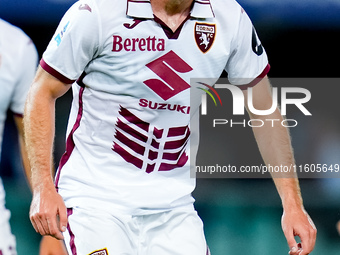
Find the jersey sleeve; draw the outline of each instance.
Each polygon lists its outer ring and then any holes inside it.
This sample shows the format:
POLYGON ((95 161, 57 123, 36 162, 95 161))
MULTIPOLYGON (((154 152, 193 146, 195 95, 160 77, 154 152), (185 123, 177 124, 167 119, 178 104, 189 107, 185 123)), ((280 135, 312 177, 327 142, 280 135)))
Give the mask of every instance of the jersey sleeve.
POLYGON ((267 55, 259 39, 255 29, 250 19, 244 10, 240 6, 240 14, 239 19, 238 26, 236 30, 235 35, 232 41, 232 52, 230 57, 225 68, 225 70, 228 74, 229 81, 235 85, 256 85, 253 83, 260 80, 255 78, 263 78, 269 71, 270 67, 269 67, 267 55))
POLYGON ((99 24, 99 18, 94 1, 88 0, 76 2, 66 13, 62 19, 46 50, 40 63, 41 67, 46 71, 57 78, 61 81, 69 84, 75 81, 83 72, 88 63, 94 58, 98 51, 101 31, 99 24))
POLYGON ((17 82, 15 86, 11 100, 10 106, 9 107, 12 112, 17 115, 23 115, 24 107, 28 91, 32 82, 34 78, 38 63, 38 54, 36 49, 33 43, 29 38, 25 37, 26 40, 23 40, 23 44, 18 53, 19 53, 16 58, 17 63, 18 77, 17 82))

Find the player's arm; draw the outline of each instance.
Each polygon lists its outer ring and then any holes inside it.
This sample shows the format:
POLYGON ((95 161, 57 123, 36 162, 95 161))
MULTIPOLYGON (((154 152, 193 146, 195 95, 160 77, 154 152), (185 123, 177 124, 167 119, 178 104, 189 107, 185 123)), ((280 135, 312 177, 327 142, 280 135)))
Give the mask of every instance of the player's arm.
MULTIPOLYGON (((24 124, 23 117, 19 115, 14 115, 14 121, 16 125, 18 132, 18 137, 20 152, 23 165, 25 173, 29 186, 30 189, 32 189, 31 176, 31 169, 28 157, 27 149, 25 139, 24 124)), ((56 169, 52 168, 52 176, 56 175, 55 174, 55 170, 56 169)), ((53 163, 53 158, 52 160, 52 165, 53 163)))
MULTIPOLYGON (((316 238, 316 229, 312 221, 304 209, 298 179, 293 171, 289 173, 276 173, 272 176, 279 194, 281 198, 284 212, 282 218, 282 227, 288 243, 291 255, 307 255, 313 250, 316 238), (299 236, 301 240, 301 244, 296 243, 294 236, 299 236)), ((272 127, 272 123, 263 119, 277 119, 280 124, 283 118, 278 108, 270 115, 263 116, 255 115, 247 109, 251 119, 262 119, 266 124, 261 128, 252 128, 261 154, 266 165, 277 166, 283 165, 290 166, 295 163, 288 129, 282 126, 277 124, 272 127)), ((255 109, 262 110, 270 109, 272 105, 271 87, 267 76, 252 88, 253 92, 253 102, 255 109)), ((247 101, 247 91, 244 91, 245 97, 247 101)))
POLYGON ((23 162, 23 165, 27 179, 29 183, 30 188, 31 186, 30 180, 31 172, 30 166, 29 162, 26 149, 25 143, 24 128, 23 121, 23 117, 18 115, 14 115, 14 121, 16 125, 18 132, 18 137, 20 150, 22 162, 23 162))
POLYGON ((67 252, 64 244, 63 241, 59 240, 56 239, 50 236, 44 236, 42 239, 42 241, 40 243, 39 255, 65 255, 69 254, 67 252))
MULTIPOLYGON (((14 121, 15 121, 18 132, 18 136, 22 161, 23 161, 23 164, 27 179, 28 179, 29 185, 31 188, 31 171, 26 149, 25 142, 24 132, 23 117, 19 115, 14 115, 14 121)), ((67 255, 67 252, 64 243, 61 241, 49 236, 44 236, 41 241, 40 244, 39 255, 67 255)))
POLYGON ((50 235, 59 239, 63 239, 61 232, 66 230, 67 222, 67 210, 61 197, 55 190, 52 174, 52 157, 54 134, 55 110, 55 103, 56 99, 66 93, 69 89, 71 85, 63 83, 39 67, 35 78, 29 92, 26 103, 24 119, 25 135, 28 156, 31 167, 31 181, 33 196, 30 211, 30 218, 34 228, 39 233, 43 235, 50 235))
POLYGON ((30 179, 30 167, 25 146, 24 136, 23 117, 23 113, 27 94, 35 75, 38 62, 38 53, 33 42, 32 42, 30 38, 22 34, 19 38, 18 36, 17 54, 13 61, 15 61, 17 65, 17 70, 16 80, 14 84, 15 86, 12 94, 9 108, 13 114, 14 121, 16 125, 18 133, 18 139, 22 162, 28 182, 30 179))

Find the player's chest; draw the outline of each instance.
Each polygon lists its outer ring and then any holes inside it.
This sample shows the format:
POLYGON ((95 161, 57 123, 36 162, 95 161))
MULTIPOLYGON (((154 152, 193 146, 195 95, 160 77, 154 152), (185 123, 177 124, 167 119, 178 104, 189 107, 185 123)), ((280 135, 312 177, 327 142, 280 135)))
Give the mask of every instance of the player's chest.
POLYGON ((165 65, 183 74, 190 72, 190 77, 200 75, 204 72, 209 76, 219 75, 226 63, 230 54, 230 40, 228 40, 228 35, 220 25, 213 19, 203 22, 189 19, 178 29, 174 32, 162 24, 154 20, 140 19, 130 19, 126 17, 114 22, 113 26, 104 30, 104 40, 102 52, 99 58, 112 65, 114 70, 124 70, 133 66, 137 72, 144 69, 146 67, 152 70, 161 68, 165 65))

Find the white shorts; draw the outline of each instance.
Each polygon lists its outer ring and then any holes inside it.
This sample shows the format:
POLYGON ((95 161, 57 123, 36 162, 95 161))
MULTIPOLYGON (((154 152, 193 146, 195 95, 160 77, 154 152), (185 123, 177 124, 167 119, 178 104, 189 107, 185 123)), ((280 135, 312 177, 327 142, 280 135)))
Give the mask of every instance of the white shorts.
POLYGON ((173 210, 165 212, 147 215, 135 216, 120 214, 112 214, 97 210, 90 210, 79 208, 68 209, 68 225, 67 230, 64 234, 66 246, 70 255, 150 255, 205 255, 209 254, 203 230, 203 224, 196 211, 188 208, 183 209, 177 208, 173 210))
POLYGON ((4 206, 0 206, 0 255, 15 255, 17 254, 16 249, 16 241, 14 236, 11 232, 10 223, 9 225, 10 212, 4 206))

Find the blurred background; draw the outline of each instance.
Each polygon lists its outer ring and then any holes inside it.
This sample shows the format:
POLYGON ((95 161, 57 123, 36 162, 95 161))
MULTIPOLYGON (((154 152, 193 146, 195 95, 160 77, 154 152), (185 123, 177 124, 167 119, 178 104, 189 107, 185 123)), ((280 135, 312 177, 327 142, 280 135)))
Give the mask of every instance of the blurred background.
MULTIPOLYGON (((289 77, 303 77, 326 78, 298 85, 311 91, 312 98, 307 107, 314 116, 310 117, 300 116, 296 109, 288 110, 289 117, 299 120, 299 125, 291 130, 296 159, 298 163, 326 163, 331 164, 340 163, 340 116, 339 111, 340 79, 328 79, 339 77, 340 41, 340 0, 281 0, 239 0, 241 4, 248 13, 257 29, 258 34, 268 54, 271 66, 270 77, 280 78, 289 77)), ((194 194, 197 209, 205 224, 206 236, 213 255, 231 254, 236 255, 276 255, 287 254, 288 248, 280 226, 282 210, 279 198, 271 179, 227 179, 199 178, 197 182, 197 188, 194 194)), ((16 133, 9 115, 5 131, 0 170, 0 174, 3 179, 7 195, 6 204, 12 213, 11 222, 13 232, 16 236, 18 255, 37 255, 40 237, 34 231, 29 221, 28 214, 31 194, 23 174, 16 141, 16 133)), ((340 178, 300 179, 305 206, 318 228, 318 237, 314 254, 340 254, 340 237, 336 231, 335 224, 340 218, 340 178)), ((32 38, 41 56, 63 14, 75 0, 0 0, 0 17, 21 28, 32 38)), ((250 128, 220 128, 220 132, 224 133, 223 138, 204 121, 202 122, 201 145, 197 162, 203 164, 215 157, 222 158, 224 163, 250 165, 261 165, 261 159, 250 128)), ((55 158, 57 163, 64 150, 65 131, 71 97, 70 92, 57 101, 56 139, 55 144, 55 158)))

